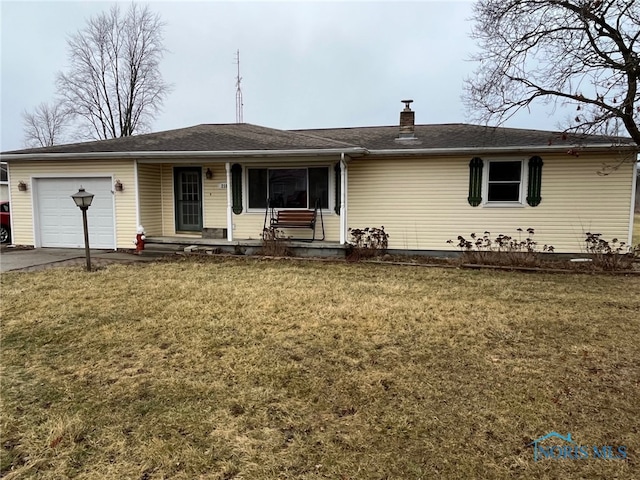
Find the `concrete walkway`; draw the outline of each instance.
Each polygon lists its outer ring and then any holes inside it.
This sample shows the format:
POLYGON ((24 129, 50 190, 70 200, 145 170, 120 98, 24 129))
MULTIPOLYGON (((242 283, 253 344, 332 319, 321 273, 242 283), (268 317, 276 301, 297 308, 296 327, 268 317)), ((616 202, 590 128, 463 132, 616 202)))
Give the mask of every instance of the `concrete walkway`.
MULTIPOLYGON (((49 248, 27 249, 17 249, 9 247, 2 247, 0 254, 0 272, 19 271, 33 271, 62 266, 86 266, 84 249, 69 249, 49 248)), ((91 250, 92 267, 97 267, 112 263, 131 263, 149 261, 157 259, 158 255, 148 254, 138 255, 107 250, 91 250)))

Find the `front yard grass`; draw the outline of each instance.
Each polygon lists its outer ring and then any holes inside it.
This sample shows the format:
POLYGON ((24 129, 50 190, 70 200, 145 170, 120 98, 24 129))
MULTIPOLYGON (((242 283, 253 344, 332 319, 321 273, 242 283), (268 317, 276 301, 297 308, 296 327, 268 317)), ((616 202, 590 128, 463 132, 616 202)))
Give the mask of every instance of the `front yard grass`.
POLYGON ((640 465, 640 281, 639 277, 529 274, 361 264, 315 263, 247 259, 199 260, 131 266, 116 265, 88 274, 76 268, 2 274, 2 338, 1 473, 5 478, 258 479, 581 478, 637 478, 640 465), (627 446, 626 460, 572 459, 534 461, 531 441, 551 431, 568 434, 580 445, 627 446))

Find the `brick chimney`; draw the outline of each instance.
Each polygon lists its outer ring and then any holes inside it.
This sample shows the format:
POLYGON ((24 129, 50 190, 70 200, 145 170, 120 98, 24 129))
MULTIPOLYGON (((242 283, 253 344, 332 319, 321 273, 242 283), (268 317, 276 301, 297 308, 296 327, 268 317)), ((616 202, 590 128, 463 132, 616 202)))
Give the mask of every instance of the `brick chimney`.
POLYGON ((400 116, 400 127, 399 132, 398 139, 411 139, 415 138, 415 112, 410 109, 410 104, 414 101, 410 99, 401 101, 405 104, 405 108, 401 111, 400 116))

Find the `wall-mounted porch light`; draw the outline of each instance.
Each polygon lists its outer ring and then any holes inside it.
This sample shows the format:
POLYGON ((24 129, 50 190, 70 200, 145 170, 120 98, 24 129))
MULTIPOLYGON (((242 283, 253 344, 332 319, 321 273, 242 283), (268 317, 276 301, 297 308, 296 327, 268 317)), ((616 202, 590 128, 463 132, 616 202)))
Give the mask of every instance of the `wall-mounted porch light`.
POLYGON ((213 179, 213 173, 211 169, 209 168, 208 167, 205 174, 206 178, 206 179, 210 180, 213 179))
POLYGON ((116 180, 115 184, 114 185, 115 191, 122 192, 124 189, 123 184, 119 181, 121 180, 116 180))
POLYGON ((26 183, 22 181, 19 181, 18 186, 18 190, 21 191, 27 191, 27 187, 28 188, 26 183))

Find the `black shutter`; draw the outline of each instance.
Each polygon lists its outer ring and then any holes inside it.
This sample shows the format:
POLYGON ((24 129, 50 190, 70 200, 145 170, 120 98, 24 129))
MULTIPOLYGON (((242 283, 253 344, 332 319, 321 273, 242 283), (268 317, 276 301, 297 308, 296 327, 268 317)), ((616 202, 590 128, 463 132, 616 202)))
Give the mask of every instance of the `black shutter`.
POLYGON ((242 166, 236 163, 231 167, 232 181, 232 210, 234 214, 239 214, 243 211, 242 204, 242 166))
POLYGON ((528 194, 526 199, 528 204, 533 207, 538 206, 541 202, 541 177, 543 162, 539 156, 534 156, 529 159, 528 166, 528 194))
POLYGON ((474 207, 480 205, 482 198, 482 175, 483 163, 482 159, 478 157, 474 157, 469 164, 470 170, 468 203, 474 207))

